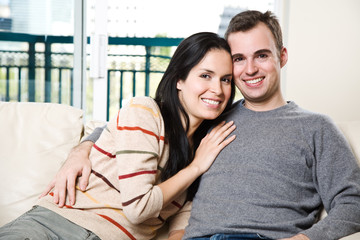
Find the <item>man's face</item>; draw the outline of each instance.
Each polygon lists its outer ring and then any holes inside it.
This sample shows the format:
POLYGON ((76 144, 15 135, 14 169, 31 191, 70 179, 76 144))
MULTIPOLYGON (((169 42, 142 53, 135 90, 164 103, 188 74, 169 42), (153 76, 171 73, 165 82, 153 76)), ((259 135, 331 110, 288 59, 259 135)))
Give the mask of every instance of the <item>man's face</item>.
POLYGON ((239 89, 244 97, 246 106, 250 108, 257 106, 259 107, 264 106, 277 107, 282 100, 283 102, 280 86, 280 69, 286 64, 287 58, 287 52, 285 48, 282 49, 280 55, 277 51, 274 38, 271 32, 264 23, 259 23, 252 29, 245 32, 239 32, 231 33, 228 38, 228 42, 231 48, 233 63, 233 71, 235 84, 239 89))

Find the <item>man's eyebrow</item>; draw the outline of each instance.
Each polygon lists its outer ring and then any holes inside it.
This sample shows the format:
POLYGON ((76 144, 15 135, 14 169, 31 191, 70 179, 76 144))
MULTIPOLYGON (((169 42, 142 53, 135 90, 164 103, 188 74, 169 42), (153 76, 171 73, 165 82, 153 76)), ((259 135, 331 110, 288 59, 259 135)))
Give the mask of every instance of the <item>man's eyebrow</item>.
POLYGON ((243 57, 244 55, 240 53, 237 53, 232 55, 232 59, 239 58, 239 57, 243 57))
POLYGON ((265 53, 271 54, 272 53, 271 50, 267 49, 259 49, 261 50, 257 50, 255 53, 255 55, 265 53))
MULTIPOLYGON (((260 49, 256 51, 255 50, 254 55, 255 55, 267 53, 268 54, 272 54, 271 50, 269 49, 260 49)), ((232 59, 241 58, 239 57, 243 57, 245 56, 241 53, 237 53, 232 55, 232 59)))

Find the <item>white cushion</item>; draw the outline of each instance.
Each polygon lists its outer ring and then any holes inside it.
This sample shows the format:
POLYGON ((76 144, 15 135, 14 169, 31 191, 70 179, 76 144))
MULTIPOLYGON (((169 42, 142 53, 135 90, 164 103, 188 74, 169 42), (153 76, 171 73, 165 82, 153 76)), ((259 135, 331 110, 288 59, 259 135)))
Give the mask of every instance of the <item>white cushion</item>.
MULTIPOLYGON (((355 155, 357 158, 359 165, 360 163, 360 121, 348 121, 346 122, 339 122, 338 125, 339 127, 342 131, 349 142, 355 155)), ((343 238, 340 240, 359 240, 360 238, 360 232, 359 232, 343 238)))
POLYGON ((0 155, 0 188, 2 192, 0 196, 0 226, 17 217, 31 208, 47 185, 54 176, 61 165, 66 158, 71 148, 77 144, 81 137, 83 129, 83 111, 70 106, 51 103, 28 103, 0 102, 0 144, 1 148, 0 155))
POLYGON ((346 122, 341 122, 337 123, 337 124, 347 139, 351 146, 354 153, 357 158, 357 159, 360 164, 360 121, 348 121, 346 122))

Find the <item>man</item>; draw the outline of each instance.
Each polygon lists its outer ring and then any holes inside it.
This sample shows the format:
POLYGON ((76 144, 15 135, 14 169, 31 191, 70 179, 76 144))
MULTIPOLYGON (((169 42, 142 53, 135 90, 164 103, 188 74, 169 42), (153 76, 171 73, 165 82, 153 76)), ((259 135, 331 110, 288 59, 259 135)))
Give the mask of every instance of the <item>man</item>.
POLYGON ((283 47, 281 30, 278 21, 268 12, 264 14, 256 11, 246 11, 235 16, 230 23, 225 36, 231 48, 233 60, 233 71, 235 83, 245 97, 223 118, 235 121, 237 139, 221 152, 210 169, 202 176, 200 186, 194 200, 189 224, 185 230, 185 239, 222 234, 233 234, 234 238, 242 239, 238 234, 251 233, 260 236, 254 239, 266 239, 265 236, 272 239, 309 239, 313 240, 336 239, 360 230, 360 172, 356 160, 344 138, 327 117, 300 109, 294 102, 285 102, 280 87, 280 70, 287 62, 287 50, 283 47), (330 215, 315 224, 322 204, 330 215))
MULTIPOLYGON (((280 71, 287 61, 287 50, 283 47, 281 30, 278 21, 270 12, 246 11, 235 16, 230 23, 225 37, 230 45, 234 64, 233 69, 235 83, 245 98, 236 103, 231 111, 224 116, 224 120, 235 120, 237 139, 220 153, 213 165, 202 177, 198 191, 194 199, 189 224, 185 230, 184 239, 287 239, 298 240, 307 239, 316 240, 337 239, 360 230, 360 171, 355 158, 341 133, 327 117, 300 109, 294 102, 285 102, 280 87, 280 71), (323 205, 329 214, 325 219, 317 222, 318 215, 323 205)), ((65 193, 64 179, 56 189, 61 206, 65 193)), ((86 177, 80 181, 80 185, 86 185, 86 177)), ((82 167, 78 167, 76 174, 81 174, 82 167)), ((72 194, 70 190, 69 197, 74 199, 72 194)), ((72 185, 75 181, 69 178, 72 185)), ((63 179, 65 174, 59 174, 63 179)))

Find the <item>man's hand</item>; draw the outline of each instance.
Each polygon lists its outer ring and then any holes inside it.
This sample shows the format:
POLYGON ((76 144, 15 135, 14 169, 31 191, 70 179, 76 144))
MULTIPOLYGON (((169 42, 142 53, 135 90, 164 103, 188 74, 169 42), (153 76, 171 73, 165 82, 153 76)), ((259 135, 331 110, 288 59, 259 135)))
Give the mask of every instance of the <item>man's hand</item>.
POLYGON ((286 238, 280 239, 278 240, 310 240, 306 235, 302 234, 298 234, 290 238, 286 238))
POLYGON ((86 189, 91 171, 91 163, 89 159, 89 155, 94 142, 89 141, 85 141, 72 149, 67 159, 64 164, 60 169, 53 180, 49 184, 41 195, 40 198, 46 195, 53 189, 53 193, 54 203, 58 204, 59 207, 63 207, 65 203, 66 199, 66 194, 68 194, 69 200, 71 205, 75 205, 75 187, 77 178, 79 177, 79 186, 82 191, 86 189))
POLYGON ((175 231, 171 231, 169 234, 169 236, 167 240, 181 240, 185 232, 185 230, 173 230, 175 231))

